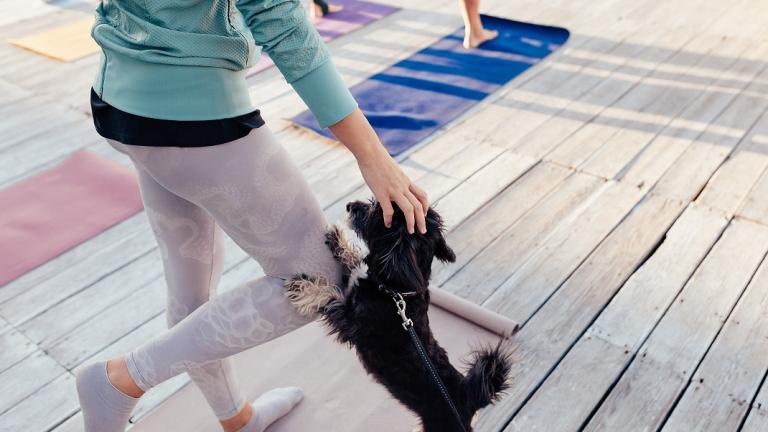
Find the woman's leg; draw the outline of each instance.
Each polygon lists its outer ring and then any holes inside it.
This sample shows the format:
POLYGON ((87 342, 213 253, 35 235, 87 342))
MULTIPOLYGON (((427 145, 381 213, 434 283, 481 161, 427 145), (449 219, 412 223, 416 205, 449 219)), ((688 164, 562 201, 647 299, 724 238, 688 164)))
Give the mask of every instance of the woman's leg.
MULTIPOLYGON (((340 284, 341 268, 323 242, 326 223, 323 213, 305 179, 284 150, 276 141, 265 125, 240 139, 217 146, 193 148, 123 146, 137 165, 146 171, 161 185, 175 194, 207 210, 229 236, 261 264, 266 276, 248 282, 205 303, 165 333, 154 338, 127 355, 128 372, 135 383, 144 391, 178 374, 226 357, 275 338, 313 320, 298 313, 284 296, 283 281, 295 274, 304 273, 327 278, 331 283, 340 284)), ((112 424, 98 430, 123 430, 112 424)))
POLYGON ((466 49, 474 48, 487 41, 493 39, 498 36, 498 32, 494 30, 490 30, 484 29, 479 13, 479 4, 480 0, 459 0, 460 5, 465 26, 465 36, 463 44, 466 49))
MULTIPOLYGON (((161 252, 167 288, 166 320, 170 328, 214 296, 222 270, 224 252, 222 231, 213 218, 206 210, 172 193, 159 184, 143 169, 136 168, 144 207, 161 252)), ((232 370, 232 362, 230 357, 201 366, 190 368, 188 372, 193 381, 200 389, 217 418, 222 421, 232 418, 242 410, 246 402, 240 391, 232 370)))

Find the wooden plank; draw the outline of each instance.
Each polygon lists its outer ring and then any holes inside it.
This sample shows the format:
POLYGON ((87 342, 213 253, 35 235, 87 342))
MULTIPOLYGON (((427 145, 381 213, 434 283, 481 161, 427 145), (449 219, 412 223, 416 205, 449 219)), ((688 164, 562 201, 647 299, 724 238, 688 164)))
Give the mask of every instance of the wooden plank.
POLYGON ((93 284, 73 295, 51 305, 45 310, 18 325, 19 329, 31 339, 45 349, 49 348, 61 338, 83 323, 88 323, 90 319, 104 309, 115 303, 120 301, 127 295, 138 288, 150 283, 162 275, 162 265, 159 250, 155 249, 128 264, 119 271, 107 275, 93 284))
POLYGON ((530 211, 521 217, 489 245, 462 267, 454 270, 455 274, 447 280, 445 274, 441 275, 443 288, 477 303, 482 303, 544 242, 560 223, 566 223, 574 218, 583 208, 591 203, 604 182, 596 177, 578 173, 574 173, 530 211))
POLYGON ((55 133, 50 133, 39 136, 35 139, 28 140, 23 143, 22 150, 17 150, 17 146, 3 152, 0 161, 0 187, 4 187, 39 171, 74 152, 91 144, 101 143, 106 146, 102 137, 97 134, 90 119, 84 118, 81 120, 71 124, 55 133))
POLYGON ((559 431, 578 430, 635 355, 638 349, 728 224, 728 219, 719 212, 691 203, 670 229, 656 250, 629 279, 552 373, 515 416, 511 430, 532 431, 559 431), (599 367, 595 367, 595 360, 599 358, 599 367))
POLYGON ((695 59, 683 67, 677 67, 671 70, 663 65, 646 78, 628 95, 615 105, 619 110, 614 113, 609 113, 614 107, 604 112, 608 115, 616 115, 622 128, 584 162, 579 169, 607 178, 612 179, 658 134, 676 117, 680 114, 720 75, 724 74, 748 47, 745 43, 725 42, 720 36, 708 35, 698 38, 684 48, 680 55, 689 56, 696 55, 695 59), (717 72, 693 79, 687 77, 699 68, 706 65, 712 67, 717 72))
POLYGON ((15 406, 20 402, 47 384, 67 372, 50 357, 43 352, 38 350, 36 353, 28 357, 23 361, 17 363, 0 374, 0 388, 4 389, 0 395, 0 415, 2 415, 9 409, 15 406))
POLYGON ((571 170, 549 163, 544 162, 538 164, 467 219, 447 233, 447 242, 457 255, 456 263, 443 263, 437 260, 433 264, 432 284, 440 285, 454 274, 490 243, 500 235, 511 225, 543 200, 551 191, 571 174, 571 170))
MULTIPOLYGON (((533 109, 551 111, 551 115, 543 122, 517 141, 512 148, 520 153, 541 157, 549 152, 585 123, 589 122, 599 113, 603 106, 608 106, 634 85, 637 80, 629 73, 638 66, 636 58, 653 51, 651 46, 671 42, 661 29, 642 32, 638 37, 630 37, 608 55, 601 56, 594 66, 590 64, 578 71, 565 70, 572 76, 568 86, 574 89, 564 94, 565 103, 536 108, 534 104, 533 109)), ((639 65, 649 68, 658 63, 640 62, 639 65)))
POLYGON ((71 368, 118 339, 163 312, 166 298, 165 282, 163 278, 157 278, 145 286, 135 289, 132 294, 100 310, 78 326, 67 331, 53 342, 44 345, 48 354, 65 367, 71 368))
POLYGON ((715 173, 706 185, 696 201, 704 205, 720 209, 732 215, 739 209, 754 185, 768 167, 768 111, 766 111, 751 130, 741 141, 735 150, 715 173))
POLYGON ((31 289, 46 280, 74 266, 92 256, 110 250, 110 246, 125 239, 132 237, 140 230, 149 228, 147 224, 145 214, 141 212, 106 230, 85 242, 80 244, 43 264, 14 280, 0 287, 0 304, 14 297, 31 289))
POLYGON ((46 135, 56 135, 67 129, 76 128, 80 125, 85 124, 92 130, 94 127, 90 117, 67 108, 51 101, 46 97, 34 95, 5 106, 3 110, 3 121, 0 125, 0 133, 4 137, 0 144, 0 156, 5 157, 5 152, 10 148, 16 145, 37 140, 44 140, 46 135))
POLYGON ((541 245, 482 305, 501 313, 519 323, 526 323, 536 311, 560 286, 640 200, 643 194, 633 187, 627 187, 617 182, 609 182, 591 204, 570 223, 563 223, 541 245))
POLYGON ((643 60, 629 61, 583 97, 568 106, 565 113, 574 113, 570 117, 575 117, 575 121, 563 113, 553 122, 548 122, 541 126, 551 129, 547 133, 535 131, 533 135, 527 138, 529 148, 533 149, 546 160, 552 161, 570 167, 577 167, 603 143, 617 132, 620 125, 609 119, 606 110, 635 89, 644 78, 671 58, 680 49, 690 42, 692 35, 688 30, 676 30, 666 34, 655 44, 635 54, 643 60), (604 122, 597 120, 602 116, 604 122))
POLYGON ((77 413, 67 418, 60 424, 53 429, 57 432, 84 432, 84 427, 82 413, 78 411, 77 413))
POLYGON ((761 176, 750 191, 743 203, 741 208, 736 212, 740 216, 746 218, 768 225, 768 202, 765 198, 768 194, 768 170, 761 175, 761 176))
POLYGON ((768 261, 764 260, 726 323, 693 376, 691 382, 661 431, 720 430, 738 430, 753 398, 757 392, 768 367, 764 361, 768 356, 768 261))
POLYGON ((764 380, 760 391, 753 402, 746 421, 740 432, 759 432, 768 430, 768 385, 766 385, 764 380))
POLYGON ((587 431, 626 429, 655 429, 661 425, 678 397, 685 388, 697 366, 768 250, 768 228, 746 220, 735 220, 726 230, 723 236, 699 267, 648 339, 639 350, 639 354, 624 373, 586 427, 587 431))
POLYGON ((703 91, 700 97, 675 119, 617 175, 618 179, 634 184, 642 188, 651 188, 662 175, 694 140, 701 136, 709 125, 731 104, 734 99, 764 67, 762 63, 756 63, 752 57, 741 57, 732 68, 703 91))
POLYGON ((447 195, 436 201, 434 206, 441 211, 446 226, 451 227, 456 226, 478 208, 525 173, 536 163, 536 159, 506 151, 500 155, 476 173, 469 177, 447 195))
POLYGON ((491 409, 483 411, 478 418, 476 430, 480 432, 498 431, 504 428, 510 417, 538 387, 572 345, 577 340, 629 277, 653 251, 684 207, 684 203, 650 194, 623 220, 549 300, 515 336, 516 348, 512 374, 514 384, 507 396, 491 409))
POLYGON ((37 350, 37 346, 28 338, 15 329, 11 327, 0 333, 0 373, 1 373, 31 355, 37 350))
POLYGON ((768 105, 768 100, 762 96, 759 89, 763 86, 762 82, 768 78, 768 69, 764 69, 759 75, 707 129, 703 135, 686 148, 684 152, 664 174, 654 186, 652 190, 658 193, 685 200, 691 200, 698 195, 711 176, 715 172, 731 153, 735 147, 763 113, 768 105))
POLYGON ((33 286, 26 285, 26 290, 0 304, 0 314, 13 324, 17 326, 42 313, 54 305, 99 282, 109 275, 156 249, 156 242, 152 236, 133 235, 109 245, 107 249, 96 254, 89 256, 61 271, 54 276, 33 286))
MULTIPOLYGON (((72 415, 80 409, 73 375, 66 372, 44 387, 37 391, 3 414, 0 426, 0 432, 37 431, 47 431, 58 425, 64 419, 72 415)), ((78 429, 82 431, 82 419, 78 429)))

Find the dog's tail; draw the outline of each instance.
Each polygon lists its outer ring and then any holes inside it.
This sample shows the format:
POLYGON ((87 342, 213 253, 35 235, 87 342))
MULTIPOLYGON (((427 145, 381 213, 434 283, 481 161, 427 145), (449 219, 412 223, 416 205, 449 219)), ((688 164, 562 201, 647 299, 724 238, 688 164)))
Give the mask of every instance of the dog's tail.
POLYGON ((465 384, 469 402, 476 411, 500 399, 503 391, 509 388, 510 384, 509 380, 512 362, 512 352, 508 339, 502 339, 495 347, 491 346, 473 351, 470 363, 470 367, 466 375, 465 384))

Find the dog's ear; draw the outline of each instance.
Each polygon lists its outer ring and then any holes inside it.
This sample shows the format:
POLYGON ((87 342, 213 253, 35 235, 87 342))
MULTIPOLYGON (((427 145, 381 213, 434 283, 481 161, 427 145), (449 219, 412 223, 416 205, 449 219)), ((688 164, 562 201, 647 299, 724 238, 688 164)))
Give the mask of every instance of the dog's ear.
POLYGON ((454 251, 447 245, 444 235, 445 231, 444 221, 434 208, 433 206, 428 209, 427 218, 428 230, 431 234, 434 242, 434 257, 443 262, 450 263, 455 262, 456 258, 454 251))
POLYGON ((456 259, 456 256, 454 252, 447 244, 444 237, 440 236, 435 248, 435 257, 439 260, 446 263, 454 263, 456 259))

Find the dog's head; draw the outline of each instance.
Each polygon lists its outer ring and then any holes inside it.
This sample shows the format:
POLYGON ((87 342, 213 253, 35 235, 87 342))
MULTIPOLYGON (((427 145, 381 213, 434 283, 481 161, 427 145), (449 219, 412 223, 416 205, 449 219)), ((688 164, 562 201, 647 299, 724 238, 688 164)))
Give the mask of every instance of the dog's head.
POLYGON ((365 244, 368 250, 364 261, 367 265, 370 274, 395 290, 423 292, 428 286, 433 259, 436 258, 444 262, 454 262, 456 258, 454 252, 445 242, 443 220, 437 212, 430 207, 426 216, 427 233, 421 234, 417 228, 413 234, 409 234, 404 213, 393 202, 394 212, 391 225, 388 229, 384 224, 383 210, 379 202, 372 199, 368 201, 354 201, 347 204, 347 222, 349 226, 365 244))

